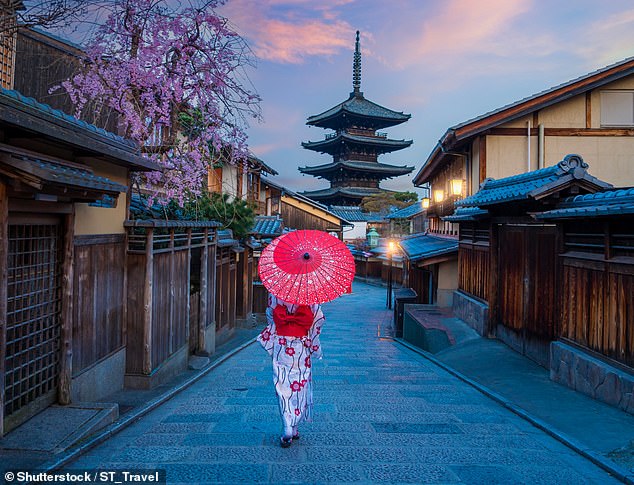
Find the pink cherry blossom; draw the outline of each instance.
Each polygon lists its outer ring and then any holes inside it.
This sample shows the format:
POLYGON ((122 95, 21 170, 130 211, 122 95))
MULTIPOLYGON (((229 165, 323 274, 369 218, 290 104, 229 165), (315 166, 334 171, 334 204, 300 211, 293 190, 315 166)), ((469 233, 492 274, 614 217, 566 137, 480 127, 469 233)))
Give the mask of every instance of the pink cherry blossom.
POLYGON ((199 195, 210 166, 217 161, 222 148, 224 160, 230 163, 247 159, 247 118, 259 118, 259 96, 252 91, 244 70, 254 62, 244 39, 231 29, 227 20, 214 11, 225 0, 204 0, 180 3, 167 0, 114 0, 108 17, 96 31, 87 46, 87 57, 80 72, 57 87, 68 92, 77 114, 94 123, 109 126, 106 121, 114 115, 121 134, 144 147, 144 155, 164 167, 164 171, 148 173, 144 178, 163 197, 174 198, 181 203, 187 198, 199 195))

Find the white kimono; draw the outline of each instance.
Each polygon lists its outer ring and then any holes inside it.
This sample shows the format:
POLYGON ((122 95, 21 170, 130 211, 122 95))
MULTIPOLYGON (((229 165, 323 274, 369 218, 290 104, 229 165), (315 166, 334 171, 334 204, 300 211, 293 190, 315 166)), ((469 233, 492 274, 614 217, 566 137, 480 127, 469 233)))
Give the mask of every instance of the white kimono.
POLYGON ((322 352, 320 342, 321 327, 325 320, 319 304, 309 306, 313 315, 313 322, 307 336, 301 337, 277 336, 273 314, 273 309, 278 305, 284 305, 289 313, 294 313, 299 305, 284 302, 271 295, 267 309, 267 327, 260 333, 258 340, 267 352, 272 356, 273 372, 273 379, 278 399, 280 413, 286 428, 295 427, 303 421, 312 422, 312 410, 313 404, 311 367, 312 369, 312 358, 322 359, 322 352))

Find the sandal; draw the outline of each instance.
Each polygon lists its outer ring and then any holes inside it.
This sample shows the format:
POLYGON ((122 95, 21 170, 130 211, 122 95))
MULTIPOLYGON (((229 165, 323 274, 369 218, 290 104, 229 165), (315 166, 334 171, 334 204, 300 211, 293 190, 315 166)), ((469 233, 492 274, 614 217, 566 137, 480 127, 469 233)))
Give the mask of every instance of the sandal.
POLYGON ((298 432, 292 436, 292 440, 298 440, 300 439, 300 435, 298 432))
POLYGON ((286 448, 290 447, 292 442, 292 438, 290 437, 281 436, 280 439, 280 445, 282 448, 286 448))

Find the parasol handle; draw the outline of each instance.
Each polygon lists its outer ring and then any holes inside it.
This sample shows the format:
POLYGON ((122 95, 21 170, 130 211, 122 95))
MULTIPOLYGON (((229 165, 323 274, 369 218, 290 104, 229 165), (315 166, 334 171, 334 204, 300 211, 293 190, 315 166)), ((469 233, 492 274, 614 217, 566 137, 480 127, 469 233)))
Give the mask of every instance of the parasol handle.
POLYGON ((306 253, 304 253, 303 257, 305 260, 309 260, 310 259, 310 255, 307 251, 306 253))

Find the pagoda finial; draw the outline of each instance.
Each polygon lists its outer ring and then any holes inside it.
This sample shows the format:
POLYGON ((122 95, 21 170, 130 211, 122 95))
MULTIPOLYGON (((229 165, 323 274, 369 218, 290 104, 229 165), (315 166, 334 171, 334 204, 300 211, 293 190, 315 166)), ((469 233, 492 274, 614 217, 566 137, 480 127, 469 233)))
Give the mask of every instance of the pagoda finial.
POLYGON ((354 56, 353 61, 353 90, 354 94, 360 93, 361 79, 361 63, 360 40, 360 33, 357 29, 356 34, 356 39, 354 56))

